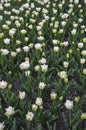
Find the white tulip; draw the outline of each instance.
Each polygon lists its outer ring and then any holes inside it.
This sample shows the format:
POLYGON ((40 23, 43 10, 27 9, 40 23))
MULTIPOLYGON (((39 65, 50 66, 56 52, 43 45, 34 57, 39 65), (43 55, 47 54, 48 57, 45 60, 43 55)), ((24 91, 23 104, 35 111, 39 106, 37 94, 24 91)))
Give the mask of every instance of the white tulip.
POLYGON ((28 112, 26 115, 26 120, 28 121, 32 121, 34 116, 34 113, 29 111, 28 112))
POLYGON ((38 97, 36 99, 36 103, 39 107, 40 106, 44 103, 43 102, 42 98, 38 97))
POLYGON ((5 128, 4 122, 2 123, 0 123, 0 130, 4 130, 4 126, 5 128))
POLYGON ((4 110, 6 110, 5 114, 8 118, 15 113, 14 108, 15 107, 10 106, 9 107, 4 110))
POLYGON ((69 110, 73 108, 73 101, 67 100, 66 101, 64 104, 67 110, 68 108, 69 110))
POLYGON ((5 40, 4 38, 4 43, 6 44, 10 44, 10 39, 6 38, 5 40))

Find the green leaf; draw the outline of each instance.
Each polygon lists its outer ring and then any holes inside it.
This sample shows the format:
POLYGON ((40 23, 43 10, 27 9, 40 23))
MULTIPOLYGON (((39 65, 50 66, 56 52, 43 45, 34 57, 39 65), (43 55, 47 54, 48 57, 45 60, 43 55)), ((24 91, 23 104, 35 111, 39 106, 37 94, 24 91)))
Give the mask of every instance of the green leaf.
POLYGON ((54 125, 53 130, 56 130, 56 123, 54 123, 54 125))
POLYGON ((16 119, 14 119, 13 124, 11 130, 17 130, 16 121, 16 119))
POLYGON ((48 122, 47 121, 48 130, 52 130, 52 128, 48 122))
POLYGON ((23 126, 21 129, 22 130, 24 130, 23 126))
POLYGON ((34 129, 37 130, 43 130, 42 126, 40 125, 42 124, 38 124, 36 128, 34 129))
POLYGON ((73 125, 72 130, 77 130, 78 124, 79 126, 78 122, 77 122, 73 125))
POLYGON ((68 129, 68 125, 67 120, 64 114, 65 113, 62 113, 63 119, 65 123, 65 124, 67 127, 68 129))

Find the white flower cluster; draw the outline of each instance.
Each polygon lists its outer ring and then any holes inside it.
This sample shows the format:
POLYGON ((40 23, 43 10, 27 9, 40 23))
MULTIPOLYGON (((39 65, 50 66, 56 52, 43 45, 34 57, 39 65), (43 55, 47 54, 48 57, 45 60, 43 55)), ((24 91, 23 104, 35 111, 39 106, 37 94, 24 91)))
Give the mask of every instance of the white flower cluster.
MULTIPOLYGON (((0 0, 0 26, 1 24, 0 33, 0 67, 2 68, 0 71, 1 75, 0 80, 0 87, 1 91, 5 92, 5 90, 10 89, 9 91, 11 92, 11 85, 8 86, 8 83, 12 81, 13 83, 13 79, 17 77, 21 79, 22 85, 25 90, 18 90, 18 96, 17 98, 22 108, 22 104, 28 100, 30 95, 29 96, 28 91, 35 94, 34 83, 37 88, 36 97, 34 96, 31 98, 35 98, 34 104, 32 104, 33 99, 31 99, 29 107, 32 109, 28 111, 26 115, 26 121, 32 121, 35 115, 35 112, 38 112, 43 109, 44 102, 44 98, 47 99, 47 97, 43 97, 44 92, 48 89, 48 84, 52 90, 51 84, 64 87, 61 91, 57 88, 60 92, 55 91, 51 91, 50 98, 52 102, 57 101, 57 97, 61 94, 62 90, 65 91, 64 83, 63 82, 70 84, 72 77, 70 73, 72 70, 78 74, 82 74, 80 76, 83 80, 86 75, 86 34, 86 25, 85 16, 86 0, 67 0, 69 1, 63 0, 25 0, 26 1, 20 0, 0 0), (8 81, 1 80, 6 73, 8 81), (51 83, 55 81, 57 83, 51 83), (56 79, 53 81, 52 79, 56 79), (17 69, 19 72, 18 74, 17 69)), ((15 109, 19 106, 15 107, 9 106, 5 109, 5 115, 8 119, 15 114, 16 110, 15 109)), ((69 110, 73 109, 74 105, 73 101, 67 100, 63 105, 69 110)), ((0 130, 2 130, 5 128, 4 121, 0 125, 0 130)), ((63 96, 60 96, 60 102, 63 98, 63 96)), ((9 93, 7 90, 8 95, 9 97, 9 93)))

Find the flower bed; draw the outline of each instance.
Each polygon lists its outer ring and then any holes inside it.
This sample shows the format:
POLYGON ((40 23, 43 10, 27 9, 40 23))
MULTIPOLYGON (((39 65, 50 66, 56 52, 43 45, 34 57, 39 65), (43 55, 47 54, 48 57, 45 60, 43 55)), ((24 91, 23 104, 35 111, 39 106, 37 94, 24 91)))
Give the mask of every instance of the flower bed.
POLYGON ((86 57, 86 0, 49 0, 1 0, 0 3, 0 130, 84 130, 86 126, 85 119, 86 121, 86 57))

